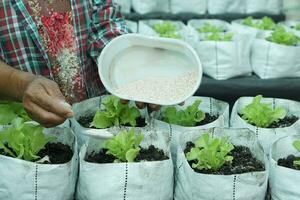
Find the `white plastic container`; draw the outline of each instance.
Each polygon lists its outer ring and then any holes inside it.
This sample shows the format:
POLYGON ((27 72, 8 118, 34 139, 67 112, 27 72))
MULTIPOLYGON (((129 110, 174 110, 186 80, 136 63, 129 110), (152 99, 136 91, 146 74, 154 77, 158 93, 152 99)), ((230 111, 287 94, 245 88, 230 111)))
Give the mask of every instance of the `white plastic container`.
POLYGON ((174 105, 183 102, 195 93, 199 86, 202 78, 202 66, 199 58, 194 50, 186 43, 182 41, 174 39, 157 38, 135 34, 126 34, 111 41, 104 49, 98 59, 98 66, 100 78, 108 92, 122 99, 126 99, 136 101, 162 105, 174 105), (129 90, 127 86, 131 88, 129 90))

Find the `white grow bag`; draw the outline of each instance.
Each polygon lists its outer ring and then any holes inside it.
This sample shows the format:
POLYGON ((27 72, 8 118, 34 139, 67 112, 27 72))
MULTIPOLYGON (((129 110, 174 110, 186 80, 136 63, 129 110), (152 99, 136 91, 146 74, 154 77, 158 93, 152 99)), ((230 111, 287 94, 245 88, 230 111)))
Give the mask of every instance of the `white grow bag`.
POLYGON ((130 30, 134 33, 137 33, 138 31, 138 23, 134 21, 126 20, 126 24, 130 30))
POLYGON ((237 13, 241 14, 245 13, 246 8, 246 4, 244 0, 208 0, 208 13, 211 14, 220 14, 233 13, 237 13))
POLYGON ((154 25, 159 23, 168 22, 169 22, 176 26, 177 30, 178 30, 177 33, 179 36, 180 34, 181 40, 186 40, 189 34, 188 35, 188 30, 184 23, 180 21, 161 20, 160 20, 140 20, 139 23, 139 33, 143 35, 159 37, 159 35, 153 28, 154 25))
POLYGON ((296 46, 290 46, 282 45, 267 41, 263 39, 256 39, 253 44, 251 60, 253 70, 261 79, 279 78, 300 77, 300 61, 299 57, 300 53, 300 45, 296 46))
POLYGON ((67 128, 55 128, 51 129, 46 129, 45 134, 49 135, 49 134, 57 136, 57 141, 69 145, 74 152, 72 158, 68 163, 62 164, 39 164, 0 155, 0 173, 1 177, 0 186, 0 199, 15 200, 31 200, 35 199, 48 200, 73 200, 78 170, 78 162, 77 143, 71 129, 67 128))
MULTIPOLYGON (((88 146, 83 146, 80 152, 80 172, 79 181, 77 187, 77 196, 78 200, 97 200, 101 199, 110 200, 124 199, 129 200, 173 200, 173 167, 171 159, 160 161, 132 163, 118 163, 104 164, 90 163, 85 161, 84 158, 87 153, 100 150, 100 145, 103 141, 93 139, 89 141, 88 146)), ((147 130, 147 128, 136 129, 138 132, 140 129, 145 136, 141 146, 146 147, 153 145, 158 148, 163 150, 170 158, 168 139, 168 133, 164 133, 152 130, 147 130)), ((110 129, 109 131, 116 135, 120 130, 118 129, 110 129)))
POLYGON ((130 13, 131 9, 131 0, 113 0, 114 3, 118 4, 121 8, 121 12, 126 14, 130 13))
MULTIPOLYGON (((201 100, 202 101, 199 107, 200 110, 211 115, 218 115, 218 117, 215 121, 205 125, 193 127, 185 127, 177 125, 167 123, 159 120, 162 116, 161 117, 161 113, 156 113, 156 119, 153 121, 155 129, 168 131, 170 132, 170 136, 171 150, 173 161, 177 160, 176 159, 177 148, 179 141, 179 136, 186 134, 187 131, 206 129, 216 127, 229 127, 229 104, 225 102, 208 97, 191 97, 187 100, 183 106, 176 105, 176 109, 182 110, 191 105, 197 100, 201 100)), ((167 108, 165 107, 161 108, 161 112, 167 108)))
POLYGON ((214 129, 198 131, 192 131, 180 137, 180 144, 178 148, 176 169, 175 182, 175 200, 205 200, 211 199, 233 200, 231 199, 240 200, 264 200, 265 198, 268 182, 268 174, 269 172, 267 159, 262 149, 258 144, 252 132, 247 129, 224 129, 214 128, 214 129), (264 164, 266 170, 261 172, 255 172, 231 175, 213 175, 198 173, 191 168, 185 156, 184 151, 187 142, 191 141, 192 142, 199 138, 201 134, 206 132, 213 133, 213 137, 219 137, 228 136, 231 142, 235 145, 240 145, 249 147, 255 158, 256 158, 264 164))
POLYGON ((135 11, 136 12, 140 14, 145 14, 157 12, 169 12, 169 0, 132 0, 132 6, 135 11))
POLYGON ((232 41, 201 41, 208 33, 199 33, 197 29, 207 23, 222 27, 230 32, 231 32, 230 26, 227 22, 219 20, 191 20, 188 25, 192 32, 194 36, 195 40, 193 43, 195 49, 198 54, 203 65, 203 70, 205 74, 217 80, 224 80, 239 76, 246 75, 251 75, 252 71, 250 60, 250 54, 252 43, 256 35, 252 33, 240 33, 233 31, 234 35, 232 41))
MULTIPOLYGON (((299 133, 300 129, 300 120, 297 121, 291 126, 283 128, 260 128, 252 125, 248 123, 237 114, 240 113, 243 108, 251 103, 254 97, 242 97, 237 100, 234 106, 232 111, 230 123, 231 127, 238 128, 247 128, 253 131, 258 139, 258 140, 263 147, 265 152, 269 154, 269 149, 271 144, 279 138, 299 133)), ((263 98, 261 103, 270 103, 274 109, 278 107, 283 108, 287 111, 288 115, 293 115, 300 118, 300 103, 295 101, 282 99, 267 98, 263 98)))
MULTIPOLYGON (((78 142, 78 146, 79 148, 91 137, 96 138, 100 137, 103 138, 107 138, 111 137, 111 134, 104 129, 88 128, 81 126, 77 120, 78 120, 83 116, 88 116, 93 115, 95 114, 97 110, 105 108, 102 104, 108 96, 109 95, 104 95, 104 96, 92 98, 79 103, 73 105, 73 111, 75 114, 75 118, 72 118, 71 122, 71 126, 77 138, 78 142)), ((148 117, 148 112, 146 108, 139 110, 143 119, 144 117, 147 123, 148 117)), ((130 102, 130 105, 134 105, 135 107, 135 102, 130 102)))
POLYGON ((288 136, 290 137, 285 137, 277 141, 272 145, 270 153, 270 185, 272 200, 299 200, 300 194, 299 185, 300 175, 300 171, 284 167, 278 165, 277 162, 280 158, 285 158, 292 154, 300 157, 299 151, 298 153, 294 148, 292 144, 295 140, 299 140, 300 136, 288 136))
POLYGON ((247 0, 246 12, 247 14, 256 13, 277 14, 280 14, 282 10, 283 4, 282 0, 247 0))
POLYGON ((175 14, 182 13, 190 13, 201 14, 205 14, 207 6, 207 0, 189 0, 188 2, 180 0, 170 0, 170 7, 171 13, 175 14))

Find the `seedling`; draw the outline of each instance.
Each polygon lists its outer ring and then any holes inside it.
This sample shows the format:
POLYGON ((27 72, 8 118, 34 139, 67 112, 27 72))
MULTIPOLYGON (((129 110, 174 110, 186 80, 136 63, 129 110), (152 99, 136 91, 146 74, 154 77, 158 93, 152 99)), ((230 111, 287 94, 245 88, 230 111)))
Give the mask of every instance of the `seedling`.
POLYGON ((224 164, 230 164, 233 160, 234 158, 228 154, 234 149, 234 146, 229 142, 227 137, 219 138, 212 138, 209 133, 206 133, 201 136, 194 142, 195 146, 195 147, 190 150, 186 155, 187 160, 190 161, 196 161, 196 162, 192 164, 192 168, 200 170, 211 170, 216 171, 220 169, 224 164))
MULTIPOLYGON (((293 145, 298 152, 300 153, 300 140, 296 140, 298 141, 294 141, 293 145)), ((300 170, 300 160, 295 160, 294 163, 293 162, 295 168, 299 170, 300 170)))
POLYGON ((300 23, 296 25, 295 28, 295 29, 300 31, 300 23))
POLYGON ((244 108, 241 112, 242 118, 248 122, 248 123, 256 125, 258 127, 265 128, 269 127, 272 123, 277 122, 279 121, 277 120, 283 119, 285 118, 287 113, 286 113, 285 109, 281 108, 272 109, 270 104, 262 103, 261 104, 262 97, 263 99, 262 95, 257 95, 259 96, 254 97, 252 103, 251 103, 244 108))
POLYGON ((180 39, 181 37, 177 32, 177 27, 175 25, 170 22, 164 22, 162 23, 158 23, 153 26, 153 29, 158 33, 160 37, 169 38, 180 39))
POLYGON ((42 150, 47 143, 53 141, 56 137, 46 136, 43 132, 43 128, 39 125, 28 124, 22 122, 22 119, 18 118, 13 121, 13 126, 0 132, 0 149, 4 150, 6 154, 14 158, 22 159, 28 161, 33 161, 41 158, 37 155, 40 150, 42 150))
POLYGON ((144 137, 141 133, 136 133, 134 129, 132 129, 127 132, 128 131, 122 131, 117 135, 110 139, 105 142, 103 146, 103 149, 108 149, 107 154, 112 155, 116 158, 115 162, 133 162, 139 153, 140 151, 140 145, 144 137))
POLYGON ((287 32, 282 26, 278 26, 274 32, 273 31, 272 35, 266 38, 268 41, 289 46, 295 46, 300 42, 300 38, 294 34, 290 32, 287 32))
POLYGON ((163 120, 168 123, 173 124, 190 127, 193 126, 202 121, 205 119, 205 113, 203 112, 198 108, 201 102, 201 100, 196 100, 193 104, 189 106, 184 110, 180 110, 178 111, 174 106, 166 108, 166 109, 163 114, 163 120))
POLYGON ((252 17, 246 17, 248 18, 244 19, 243 24, 244 25, 259 29, 264 30, 274 30, 276 28, 276 24, 271 18, 267 17, 263 17, 261 21, 256 22, 256 23, 254 22, 252 17))
POLYGON ((216 26, 208 23, 205 23, 202 27, 197 29, 198 32, 201 33, 216 33, 223 32, 223 28, 221 27, 216 26))
POLYGON ((124 125, 129 124, 134 127, 138 124, 136 120, 141 116, 139 110, 135 107, 131 107, 127 104, 121 104, 120 99, 114 96, 110 96, 104 101, 103 106, 104 104, 104 110, 98 110, 95 115, 92 124, 91 122, 91 127, 95 127, 100 129, 107 128, 114 126, 124 125))

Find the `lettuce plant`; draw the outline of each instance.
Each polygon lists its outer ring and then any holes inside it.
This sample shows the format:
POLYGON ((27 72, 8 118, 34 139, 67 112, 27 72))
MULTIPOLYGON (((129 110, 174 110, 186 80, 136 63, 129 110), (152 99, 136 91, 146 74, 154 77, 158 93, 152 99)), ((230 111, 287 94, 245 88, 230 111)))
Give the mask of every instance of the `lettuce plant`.
POLYGON ((241 112, 242 118, 248 122, 248 123, 253 124, 257 126, 262 128, 266 128, 270 126, 272 123, 276 122, 280 119, 284 119, 285 118, 287 113, 285 109, 281 108, 272 109, 270 104, 262 103, 261 104, 262 97, 263 99, 262 95, 257 95, 259 96, 254 97, 252 103, 251 103, 244 108, 241 112))
POLYGON ((300 38, 293 33, 291 32, 287 32, 284 27, 280 26, 278 26, 274 32, 273 32, 271 36, 267 37, 266 40, 279 44, 281 44, 289 46, 295 46, 300 42, 300 38))
POLYGON ((234 34, 232 33, 224 33, 226 34, 215 32, 217 33, 213 33, 209 35, 204 38, 205 41, 232 41, 233 37, 234 34))
POLYGON ((211 170, 215 171, 219 170, 224 164, 232 163, 233 157, 228 154, 234 149, 234 147, 229 141, 228 143, 228 138, 224 137, 225 138, 212 138, 209 133, 205 133, 194 142, 195 146, 195 147, 190 150, 190 152, 186 153, 186 157, 188 161, 194 161, 193 165, 192 163, 192 168, 200 170, 211 170))
MULTIPOLYGON (((298 152, 300 153, 300 140, 296 140, 298 141, 294 141, 293 145, 298 152)), ((300 170, 300 160, 295 160, 297 161, 293 161, 295 162, 293 163, 295 167, 295 168, 300 170)))
POLYGON ((163 120, 168 123, 173 124, 190 127, 195 125, 205 119, 205 113, 203 112, 198 108, 201 102, 201 100, 196 100, 193 104, 189 106, 184 110, 180 110, 178 111, 174 106, 166 108, 166 109, 163 113, 163 120))
POLYGON ((254 21, 252 17, 247 17, 247 18, 243 20, 243 25, 249 26, 255 28, 263 30, 274 30, 276 27, 276 23, 270 18, 265 16, 265 17, 262 18, 261 21, 255 22, 254 21))
POLYGON ((133 162, 139 153, 140 151, 140 147, 139 147, 144 137, 141 133, 136 133, 134 129, 132 127, 132 129, 127 132, 128 131, 122 131, 115 136, 105 142, 103 146, 103 149, 108 149, 107 154, 114 156, 116 158, 115 162, 133 162))
POLYGON ((25 121, 29 121, 31 120, 24 109, 21 103, 15 102, 5 101, 1 101, 0 104, 0 125, 4 125, 11 124, 12 121, 16 118, 21 118, 25 121))
POLYGON ((0 148, 8 155, 15 158, 22 159, 28 161, 33 161, 41 158, 37 155, 40 150, 42 150, 47 143, 53 141, 55 137, 46 136, 43 132, 43 128, 39 125, 35 125, 22 122, 22 119, 18 118, 13 122, 12 128, 5 129, 0 132, 0 148))
POLYGON ((162 23, 158 23, 153 26, 153 29, 158 33, 160 37, 169 38, 180 39, 181 37, 177 32, 176 34, 177 30, 177 27, 173 24, 170 22, 164 22, 162 23))
POLYGON ((300 23, 296 25, 295 28, 296 30, 300 31, 300 23))
POLYGON ((205 23, 202 27, 197 29, 198 32, 201 33, 216 33, 223 32, 223 31, 222 27, 220 27, 207 23, 205 23))
POLYGON ((131 107, 127 104, 121 104, 120 99, 114 96, 109 96, 104 102, 103 104, 105 108, 103 111, 99 110, 97 111, 91 124, 91 127, 95 127, 100 129, 107 128, 114 126, 124 125, 129 124, 134 127, 138 124, 137 123, 136 120, 141 116, 139 110, 135 107, 131 107))

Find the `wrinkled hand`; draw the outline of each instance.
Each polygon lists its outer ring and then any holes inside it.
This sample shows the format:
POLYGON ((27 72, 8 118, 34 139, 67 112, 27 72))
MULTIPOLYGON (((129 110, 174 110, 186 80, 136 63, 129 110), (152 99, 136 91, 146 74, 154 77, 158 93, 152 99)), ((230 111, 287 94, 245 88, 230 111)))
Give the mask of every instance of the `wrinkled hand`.
POLYGON ((65 101, 64 97, 60 91, 59 87, 55 82, 42 77, 37 76, 28 82, 26 86, 25 90, 22 96, 23 105, 29 116, 34 120, 38 122, 43 126, 47 128, 56 126, 63 123, 67 118, 71 118, 73 116, 73 112, 70 107, 65 101))

